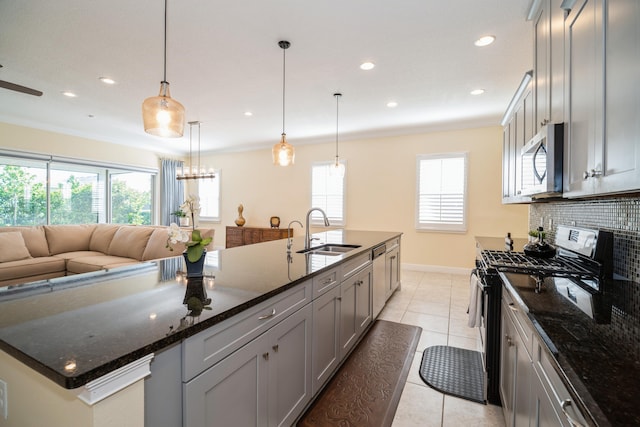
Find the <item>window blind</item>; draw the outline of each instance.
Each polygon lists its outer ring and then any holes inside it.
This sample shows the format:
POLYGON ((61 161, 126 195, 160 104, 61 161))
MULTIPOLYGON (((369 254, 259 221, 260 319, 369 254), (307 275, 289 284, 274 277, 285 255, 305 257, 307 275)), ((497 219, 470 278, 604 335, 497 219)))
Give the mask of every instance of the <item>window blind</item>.
MULTIPOLYGON (((311 206, 321 208, 326 213, 331 225, 345 225, 345 205, 344 178, 330 173, 330 167, 332 163, 317 163, 312 166, 312 195, 311 206)), ((322 215, 315 210, 312 214, 312 224, 323 224, 322 215)))

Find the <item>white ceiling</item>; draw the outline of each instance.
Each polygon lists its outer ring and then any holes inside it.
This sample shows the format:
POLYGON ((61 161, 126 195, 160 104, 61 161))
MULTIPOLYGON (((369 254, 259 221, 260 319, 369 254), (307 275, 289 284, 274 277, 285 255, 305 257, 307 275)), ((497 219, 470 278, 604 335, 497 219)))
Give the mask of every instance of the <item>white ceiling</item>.
MULTIPOLYGON (((524 73, 532 67, 532 28, 525 18, 531 0, 169 0, 167 77, 173 97, 185 105, 187 121, 201 120, 202 151, 228 151, 270 146, 278 142, 282 128, 282 52, 277 41, 288 40, 292 45, 286 52, 286 134, 292 145, 335 140, 336 108, 333 92, 340 91, 340 139, 498 124, 524 73), (478 49, 472 42, 486 33, 497 36, 495 44, 478 49), (377 66, 366 73, 358 65, 367 59, 377 66), (469 92, 479 87, 486 90, 485 94, 473 97, 469 92), (399 105, 392 109, 385 104, 393 99, 399 105)), ((163 0, 0 0, 0 79, 44 91, 42 98, 0 89, 0 121, 175 154, 188 152, 188 124, 183 139, 163 139, 143 133, 140 105, 145 98, 157 95, 163 71, 163 0), (109 87, 97 79, 102 76, 112 77, 118 84, 109 87), (66 89, 77 93, 76 99, 61 96, 66 89)))

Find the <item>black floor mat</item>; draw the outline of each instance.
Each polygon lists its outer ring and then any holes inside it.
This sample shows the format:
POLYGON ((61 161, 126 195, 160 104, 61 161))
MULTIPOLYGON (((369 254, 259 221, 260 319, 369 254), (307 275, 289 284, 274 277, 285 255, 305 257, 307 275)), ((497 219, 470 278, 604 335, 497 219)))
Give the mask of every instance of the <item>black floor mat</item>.
POLYGON ((447 346, 433 346, 424 349, 420 370, 420 375, 424 382, 440 392, 480 403, 486 403, 484 392, 484 373, 482 365, 482 358, 480 352, 447 346))

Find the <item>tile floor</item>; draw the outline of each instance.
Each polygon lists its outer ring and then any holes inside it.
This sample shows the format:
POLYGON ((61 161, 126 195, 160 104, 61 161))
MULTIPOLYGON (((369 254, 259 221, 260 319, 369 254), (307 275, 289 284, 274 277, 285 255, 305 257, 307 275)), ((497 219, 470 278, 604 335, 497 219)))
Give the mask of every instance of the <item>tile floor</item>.
POLYGON ((408 270, 402 270, 402 288, 392 296, 378 318, 382 319, 420 326, 423 330, 410 373, 404 388, 392 427, 471 426, 504 426, 502 408, 494 405, 484 405, 443 394, 426 385, 419 376, 419 368, 424 348, 434 345, 447 345, 479 351, 479 337, 477 328, 468 328, 467 323, 467 311, 469 299, 469 275, 463 275, 421 272, 408 270))

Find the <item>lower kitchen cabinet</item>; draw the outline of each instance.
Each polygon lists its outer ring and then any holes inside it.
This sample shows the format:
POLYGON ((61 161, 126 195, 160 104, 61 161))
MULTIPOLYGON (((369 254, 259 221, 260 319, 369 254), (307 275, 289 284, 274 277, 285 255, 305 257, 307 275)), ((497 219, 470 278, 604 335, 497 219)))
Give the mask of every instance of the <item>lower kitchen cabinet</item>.
POLYGON ((340 359, 344 358, 353 347, 372 320, 372 267, 368 267, 357 274, 342 282, 340 286, 341 293, 340 304, 340 359))
POLYGON ((534 372, 532 376, 531 427, 573 427, 577 425, 587 425, 583 416, 575 405, 567 389, 554 369, 551 359, 538 341, 534 339, 534 372))
POLYGON ((343 280, 341 284, 313 300, 313 364, 312 387, 314 395, 331 376, 342 360, 349 352, 372 321, 372 266, 370 265, 359 272, 343 280))
POLYGON ((386 267, 385 271, 387 284, 386 289, 386 298, 387 300, 400 285, 400 250, 399 239, 395 239, 387 243, 387 251, 385 255, 386 267))
POLYGON ((501 334, 502 338, 501 347, 500 376, 500 394, 504 414, 507 427, 529 426, 530 414, 530 404, 532 372, 532 361, 525 344, 516 327, 517 320, 511 312, 512 302, 508 300, 508 292, 503 289, 503 296, 501 326, 501 334))
POLYGON ((291 425, 310 400, 312 395, 310 371, 311 359, 311 327, 313 314, 311 305, 307 305, 301 309, 184 385, 183 398, 184 413, 183 418, 185 427, 206 427, 235 425, 252 426, 272 426, 291 425))

